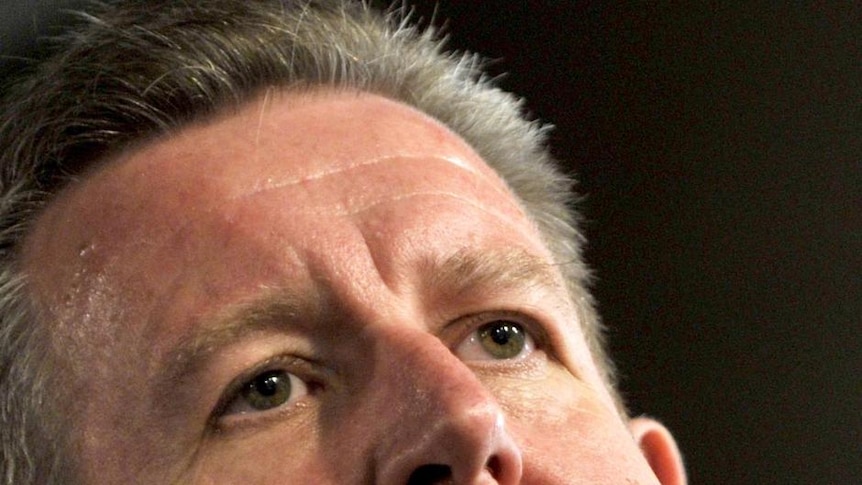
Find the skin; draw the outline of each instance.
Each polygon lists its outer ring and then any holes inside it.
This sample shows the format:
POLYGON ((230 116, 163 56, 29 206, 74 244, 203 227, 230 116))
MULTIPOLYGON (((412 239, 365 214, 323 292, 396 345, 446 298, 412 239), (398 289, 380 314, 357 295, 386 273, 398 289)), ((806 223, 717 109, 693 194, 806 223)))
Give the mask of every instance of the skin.
POLYGON ((370 94, 321 91, 301 94, 272 92, 237 111, 125 153, 79 180, 56 199, 38 220, 26 242, 23 260, 33 292, 70 364, 67 372, 77 397, 68 410, 78 423, 76 439, 84 481, 103 483, 405 483, 431 465, 448 466, 448 483, 485 484, 659 483, 681 483, 681 469, 669 435, 646 419, 630 423, 617 414, 611 394, 602 382, 579 329, 579 310, 567 297, 561 277, 532 223, 503 183, 470 147, 445 127, 404 105, 370 94), (270 369, 293 375, 290 399, 273 409, 256 410, 231 390, 270 369), (513 356, 495 358, 476 330, 494 322, 516 322, 529 337, 513 356))

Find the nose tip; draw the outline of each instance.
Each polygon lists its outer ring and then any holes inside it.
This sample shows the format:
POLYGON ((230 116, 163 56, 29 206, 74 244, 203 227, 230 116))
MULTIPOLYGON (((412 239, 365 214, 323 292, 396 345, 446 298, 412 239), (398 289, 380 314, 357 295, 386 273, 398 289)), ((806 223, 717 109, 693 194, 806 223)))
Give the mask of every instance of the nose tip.
POLYGON ((390 367, 397 370, 389 382, 389 408, 379 410, 387 415, 384 437, 378 449, 376 483, 383 485, 429 485, 450 483, 460 485, 517 485, 521 479, 522 469, 521 452, 508 430, 502 408, 493 396, 469 367, 445 348, 432 345, 430 351, 402 354, 397 364, 390 367))
POLYGON ((451 415, 442 419, 434 426, 426 428, 425 432, 402 457, 401 474, 409 472, 409 477, 405 482, 398 479, 391 483, 414 485, 451 484, 464 485, 517 484, 521 475, 521 458, 520 451, 506 430, 502 414, 498 406, 492 402, 459 415, 451 415))
POLYGON ((389 485, 440 485, 444 484, 463 485, 516 485, 520 480, 522 468, 520 451, 506 430, 500 410, 496 405, 489 405, 460 415, 444 417, 432 426, 427 426, 422 433, 405 432, 399 440, 400 453, 391 457, 379 483, 389 485))

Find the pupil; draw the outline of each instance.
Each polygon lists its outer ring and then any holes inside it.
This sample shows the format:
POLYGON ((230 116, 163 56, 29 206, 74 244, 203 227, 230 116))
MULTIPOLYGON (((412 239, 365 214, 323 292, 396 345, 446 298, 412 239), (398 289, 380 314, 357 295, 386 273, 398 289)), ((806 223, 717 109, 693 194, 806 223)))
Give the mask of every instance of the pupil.
POLYGON ((288 374, 282 370, 272 370, 257 375, 255 378, 251 379, 241 393, 242 398, 252 409, 259 410, 265 410, 277 407, 289 401, 292 392, 290 378, 288 374))
POLYGON ((506 345, 509 341, 512 333, 518 332, 510 325, 506 324, 501 324, 494 327, 491 331, 491 337, 494 342, 499 345, 506 345))
POLYGON ((479 334, 484 350, 496 359, 511 359, 517 357, 525 348, 526 342, 526 338, 520 325, 512 322, 504 321, 498 321, 486 325, 479 329, 479 334))
POLYGON ((272 372, 262 375, 261 378, 256 381, 255 390, 260 394, 264 396, 274 396, 278 391, 278 385, 280 378, 277 372, 272 372))

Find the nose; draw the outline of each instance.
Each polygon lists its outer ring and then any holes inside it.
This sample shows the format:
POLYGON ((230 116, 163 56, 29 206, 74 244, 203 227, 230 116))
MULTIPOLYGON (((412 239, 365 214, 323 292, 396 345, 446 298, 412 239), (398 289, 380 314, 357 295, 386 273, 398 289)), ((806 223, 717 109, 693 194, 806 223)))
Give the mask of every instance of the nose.
POLYGON ((380 372, 382 396, 380 414, 384 429, 377 455, 377 483, 381 485, 430 485, 437 484, 482 485, 491 484, 514 485, 519 483, 522 471, 521 452, 507 430, 503 411, 489 391, 469 368, 435 337, 423 332, 394 331, 379 340, 386 343, 377 347, 377 364, 380 372))

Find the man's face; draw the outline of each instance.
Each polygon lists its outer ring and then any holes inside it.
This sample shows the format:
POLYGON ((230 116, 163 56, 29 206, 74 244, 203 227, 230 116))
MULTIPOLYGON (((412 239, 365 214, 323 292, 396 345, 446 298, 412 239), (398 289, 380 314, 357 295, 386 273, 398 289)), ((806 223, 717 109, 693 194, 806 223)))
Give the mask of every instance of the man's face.
POLYGON ((561 275, 531 222, 500 179, 463 141, 438 123, 402 105, 370 94, 321 92, 307 94, 272 94, 234 113, 124 154, 67 189, 38 220, 25 246, 24 261, 34 292, 71 367, 65 371, 76 393, 68 407, 77 424, 75 437, 85 478, 98 483, 402 483, 451 471, 455 483, 593 483, 656 483, 655 479, 601 380, 579 329, 579 310, 568 298, 561 275))

